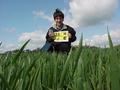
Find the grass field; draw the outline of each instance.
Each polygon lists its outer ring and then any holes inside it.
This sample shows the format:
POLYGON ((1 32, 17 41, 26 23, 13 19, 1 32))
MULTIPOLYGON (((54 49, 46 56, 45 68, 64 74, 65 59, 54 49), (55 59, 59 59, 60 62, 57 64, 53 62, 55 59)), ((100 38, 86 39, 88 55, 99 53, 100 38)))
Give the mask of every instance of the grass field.
POLYGON ((72 49, 71 50, 68 56, 64 54, 60 54, 43 52, 39 51, 33 52, 24 52, 23 50, 29 41, 27 41, 19 51, 15 53, 9 52, 11 53, 0 54, 0 90, 120 90, 120 46, 114 48, 109 34, 108 32, 108 39, 110 48, 87 48, 82 46, 83 39, 82 35, 81 38, 80 43, 78 48, 72 49))

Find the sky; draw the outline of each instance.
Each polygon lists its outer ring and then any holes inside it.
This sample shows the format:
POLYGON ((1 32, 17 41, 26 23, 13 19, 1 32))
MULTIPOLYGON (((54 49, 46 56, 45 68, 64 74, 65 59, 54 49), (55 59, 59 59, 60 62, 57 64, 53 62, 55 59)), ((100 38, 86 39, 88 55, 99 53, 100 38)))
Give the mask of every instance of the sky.
POLYGON ((0 0, 0 43, 2 42, 1 46, 0 47, 0 53, 2 53, 6 51, 14 50, 20 48, 28 39, 32 39, 26 47, 26 49, 28 49, 33 50, 37 48, 41 48, 45 43, 45 37, 48 30, 53 24, 54 22, 53 17, 52 15, 56 8, 60 9, 64 12, 65 16, 64 20, 64 24, 71 25, 69 26, 73 27, 76 31, 77 40, 71 45, 78 45, 80 38, 81 34, 83 34, 84 40, 84 44, 86 45, 103 47, 108 45, 107 32, 107 26, 108 28, 113 41, 114 45, 119 44, 120 44, 120 0, 0 0))

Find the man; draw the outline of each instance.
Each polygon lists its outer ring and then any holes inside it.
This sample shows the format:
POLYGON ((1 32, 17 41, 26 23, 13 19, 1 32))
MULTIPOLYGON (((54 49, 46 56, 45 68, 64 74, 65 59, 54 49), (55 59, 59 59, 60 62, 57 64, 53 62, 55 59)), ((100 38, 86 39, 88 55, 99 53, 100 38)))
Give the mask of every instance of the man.
MULTIPOLYGON (((76 34, 75 30, 71 27, 67 25, 66 25, 63 23, 64 19, 64 15, 62 11, 58 9, 57 8, 53 14, 53 16, 55 23, 55 25, 49 28, 46 36, 46 41, 52 44, 51 45, 51 46, 49 50, 50 51, 60 52, 65 53, 69 53, 71 47, 71 43, 75 41, 76 39, 75 33, 76 34), (55 33, 58 32, 62 32, 63 31, 67 31, 68 33, 67 32, 68 40, 69 41, 60 41, 58 43, 56 39, 55 41, 55 35, 56 37, 55 33)), ((59 33, 58 34, 59 36, 59 33)))

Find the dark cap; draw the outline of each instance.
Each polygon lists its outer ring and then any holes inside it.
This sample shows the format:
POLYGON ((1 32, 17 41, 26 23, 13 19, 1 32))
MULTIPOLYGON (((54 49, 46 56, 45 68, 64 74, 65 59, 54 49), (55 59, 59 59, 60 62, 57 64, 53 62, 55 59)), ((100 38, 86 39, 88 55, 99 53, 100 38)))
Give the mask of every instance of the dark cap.
POLYGON ((61 10, 57 8, 53 14, 54 19, 58 16, 62 17, 64 20, 64 15, 62 11, 61 10))

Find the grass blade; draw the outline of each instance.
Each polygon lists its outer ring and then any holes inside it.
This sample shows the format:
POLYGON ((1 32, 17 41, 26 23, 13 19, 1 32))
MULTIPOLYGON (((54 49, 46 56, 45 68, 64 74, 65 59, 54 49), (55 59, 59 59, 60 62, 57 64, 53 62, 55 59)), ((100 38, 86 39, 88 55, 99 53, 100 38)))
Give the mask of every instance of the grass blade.
POLYGON ((12 63, 16 63, 16 59, 17 60, 24 49, 26 45, 27 45, 30 40, 28 40, 22 47, 13 60, 12 63))
POLYGON ((108 36, 109 44, 110 48, 113 48, 113 45, 112 40, 110 34, 108 30, 108 26, 107 28, 108 36))
POLYGON ((8 90, 12 90, 11 89, 8 83, 5 79, 1 73, 0 76, 0 77, 4 84, 7 89, 8 87, 8 90))

